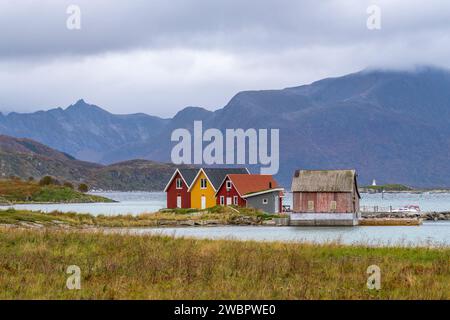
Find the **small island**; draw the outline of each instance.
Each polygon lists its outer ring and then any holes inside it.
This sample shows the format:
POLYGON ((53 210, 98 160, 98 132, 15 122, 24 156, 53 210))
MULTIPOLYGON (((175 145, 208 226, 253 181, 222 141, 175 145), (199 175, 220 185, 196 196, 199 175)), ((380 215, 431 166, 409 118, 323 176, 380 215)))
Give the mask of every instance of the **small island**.
POLYGON ((411 187, 401 184, 386 184, 382 185, 374 185, 364 186, 360 188, 360 192, 365 193, 371 193, 392 192, 407 192, 420 191, 411 187))
POLYGON ((115 202, 115 201, 107 198, 87 193, 88 189, 88 185, 80 183, 75 190, 75 185, 69 182, 61 182, 54 178, 49 176, 46 176, 37 181, 31 179, 26 181, 17 178, 5 179, 0 180, 0 205, 7 205, 33 203, 83 203, 106 202, 115 202))

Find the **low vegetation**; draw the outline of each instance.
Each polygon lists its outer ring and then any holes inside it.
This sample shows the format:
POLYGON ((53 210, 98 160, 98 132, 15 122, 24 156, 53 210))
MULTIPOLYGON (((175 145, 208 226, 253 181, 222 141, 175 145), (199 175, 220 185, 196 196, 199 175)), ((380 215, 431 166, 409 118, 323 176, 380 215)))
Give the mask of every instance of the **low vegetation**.
POLYGON ((162 236, 111 234, 84 232, 40 230, 27 230, 4 228, 0 233, 0 299, 450 299, 450 248, 376 248, 360 246, 344 246, 336 242, 322 245, 314 244, 272 243, 241 241, 187 239, 162 236), (381 290, 369 290, 366 285, 368 276, 366 272, 368 266, 376 264, 381 268, 381 290), (79 266, 81 273, 81 290, 68 290, 65 285, 69 275, 65 272, 70 265, 79 266))
POLYGON ((11 209, 0 211, 0 224, 4 224, 22 226, 31 226, 59 227, 63 226, 74 227, 142 227, 165 226, 217 224, 260 224, 266 220, 270 220, 279 215, 270 215, 254 209, 244 208, 234 209, 234 208, 218 206, 202 211, 191 209, 182 209, 164 210, 154 213, 145 213, 138 215, 97 215, 73 213, 65 213, 57 211, 46 213, 38 211, 21 210, 11 209))
POLYGON ((375 191, 380 191, 378 192, 385 191, 410 191, 414 190, 413 188, 400 184, 384 184, 386 185, 368 186, 364 187, 364 188, 375 191))
POLYGON ((66 185, 58 183, 50 177, 48 178, 45 177, 38 182, 32 181, 24 181, 17 179, 0 180, 0 203, 6 204, 23 203, 31 203, 35 202, 42 203, 53 203, 66 202, 70 203, 83 202, 113 202, 112 200, 99 196, 82 193, 75 190, 67 184, 66 185))

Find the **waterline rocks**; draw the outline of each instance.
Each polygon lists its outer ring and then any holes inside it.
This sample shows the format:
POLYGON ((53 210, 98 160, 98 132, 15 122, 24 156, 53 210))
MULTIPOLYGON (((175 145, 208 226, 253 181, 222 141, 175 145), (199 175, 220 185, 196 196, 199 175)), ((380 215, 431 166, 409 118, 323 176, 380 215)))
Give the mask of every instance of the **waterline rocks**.
POLYGON ((430 212, 412 213, 414 214, 408 213, 402 213, 380 212, 362 212, 362 218, 390 218, 394 219, 398 218, 402 219, 414 218, 421 219, 427 221, 450 221, 450 212, 430 212))

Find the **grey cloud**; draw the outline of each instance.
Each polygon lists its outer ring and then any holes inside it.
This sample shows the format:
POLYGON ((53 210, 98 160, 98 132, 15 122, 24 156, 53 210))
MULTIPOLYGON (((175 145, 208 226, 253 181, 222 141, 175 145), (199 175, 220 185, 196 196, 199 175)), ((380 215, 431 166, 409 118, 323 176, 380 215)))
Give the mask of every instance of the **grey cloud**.
POLYGON ((186 105, 198 105, 214 109, 222 106, 239 90, 279 88, 298 85, 325 77, 338 75, 373 66, 402 68, 417 64, 431 64, 450 67, 450 2, 445 0, 420 1, 416 0, 327 0, 262 0, 258 1, 216 0, 140 0, 118 1, 98 0, 22 1, 2 0, 0 6, 0 110, 30 111, 35 109, 67 105, 81 97, 117 113, 142 112, 170 116, 186 105), (382 10, 382 30, 372 32, 366 28, 366 8, 371 4, 378 4, 382 10), (77 31, 66 30, 66 7, 71 4, 78 4, 82 11, 82 29, 77 31))
POLYGON ((255 49, 278 50, 282 48, 295 48, 302 45, 333 44, 340 45, 366 41, 368 37, 381 39, 418 30, 449 30, 450 5, 449 1, 427 1, 426 5, 421 1, 378 1, 383 11, 383 30, 377 34, 369 34, 365 27, 367 6, 374 2, 355 0, 325 1, 307 0, 302 1, 282 0, 241 1, 233 0, 195 0, 109 1, 103 0, 53 1, 49 0, 35 1, 26 0, 22 1, 8 1, 0 3, 0 30, 3 30, 0 48, 0 56, 14 57, 40 55, 79 54, 92 54, 110 51, 143 48, 191 47, 218 48, 225 50, 248 50, 255 49), (66 9, 70 3, 80 5, 82 13, 82 29, 78 31, 67 30, 65 22, 67 18, 66 9))

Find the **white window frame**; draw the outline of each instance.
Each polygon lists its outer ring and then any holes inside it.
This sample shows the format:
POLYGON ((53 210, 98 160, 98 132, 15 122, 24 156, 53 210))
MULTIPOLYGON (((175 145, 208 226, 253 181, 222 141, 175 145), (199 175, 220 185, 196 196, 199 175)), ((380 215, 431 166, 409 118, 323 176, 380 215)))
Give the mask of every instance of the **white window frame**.
POLYGON ((308 211, 314 211, 315 207, 315 204, 313 200, 308 200, 307 204, 308 208, 307 206, 308 211))
POLYGON ((226 183, 226 187, 227 191, 231 190, 232 186, 232 184, 230 180, 227 180, 226 183))
POLYGON ((176 189, 180 190, 181 188, 182 190, 182 180, 181 178, 177 178, 176 181, 176 189))
POLYGON ((238 196, 233 196, 233 204, 236 206, 238 206, 238 196))
POLYGON ((225 197, 224 196, 220 196, 220 205, 224 206, 225 204, 225 197))
POLYGON ((268 204, 268 198, 263 198, 262 201, 263 204, 268 204))
POLYGON ((200 188, 203 189, 207 189, 207 180, 206 178, 202 178, 200 181, 200 188))

